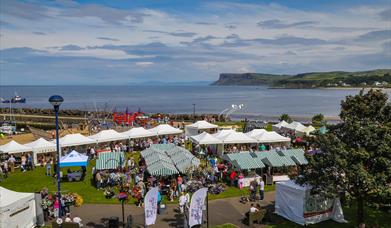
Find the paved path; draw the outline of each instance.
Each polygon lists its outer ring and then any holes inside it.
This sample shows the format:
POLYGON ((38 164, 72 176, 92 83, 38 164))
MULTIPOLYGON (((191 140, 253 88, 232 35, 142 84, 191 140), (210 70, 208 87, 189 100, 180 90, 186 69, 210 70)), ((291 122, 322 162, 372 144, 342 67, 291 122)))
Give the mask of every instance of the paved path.
MULTIPOLYGON (((243 204, 239 202, 239 198, 235 197, 236 198, 229 198, 209 201, 209 225, 212 226, 218 225, 226 223, 231 223, 239 226, 240 227, 247 227, 240 222, 243 216, 249 209, 251 203, 243 204)), ((83 224, 87 227, 104 227, 104 222, 110 217, 114 216, 119 217, 122 221, 122 214, 121 205, 90 204, 85 204, 78 208, 71 208, 72 216, 78 215, 82 218, 83 224)), ((167 227, 183 227, 183 216, 178 213, 177 205, 168 204, 164 213, 158 216, 156 224, 150 227, 166 228, 167 227)), ((133 220, 133 227, 143 227, 144 216, 144 212, 143 208, 136 207, 135 205, 125 205, 125 222, 128 215, 132 214, 133 220)), ((261 206, 271 205, 274 198, 275 192, 268 192, 264 194, 266 199, 261 202, 261 206)))

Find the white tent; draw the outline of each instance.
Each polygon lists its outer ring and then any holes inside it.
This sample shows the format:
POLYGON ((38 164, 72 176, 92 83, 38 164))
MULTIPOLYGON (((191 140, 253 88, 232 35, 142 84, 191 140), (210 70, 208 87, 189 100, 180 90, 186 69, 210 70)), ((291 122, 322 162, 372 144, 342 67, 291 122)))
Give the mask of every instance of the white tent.
POLYGON ((125 137, 130 139, 133 138, 144 138, 149 137, 157 135, 156 134, 143 128, 144 127, 136 127, 122 133, 125 137))
POLYGON ((48 141, 42 138, 40 138, 32 142, 23 145, 29 147, 36 153, 44 153, 56 151, 56 144, 48 141))
POLYGON ((245 133, 246 135, 252 138, 253 138, 262 134, 267 131, 264 129, 254 129, 249 132, 245 133))
POLYGON ((325 220, 332 219, 337 222, 345 222, 341 204, 338 198, 334 199, 327 199, 317 195, 311 195, 309 187, 298 185, 292 181, 276 182, 275 207, 275 212, 279 215, 284 217, 289 220, 302 225, 310 224, 314 224, 325 220))
POLYGON ((200 134, 195 136, 191 136, 190 138, 194 141, 201 145, 206 145, 221 144, 223 143, 222 140, 219 139, 206 132, 204 132, 200 134))
POLYGON ((185 133, 187 136, 191 136, 196 135, 200 133, 200 131, 210 129, 217 129, 218 127, 218 125, 212 124, 206 121, 202 120, 203 121, 197 121, 197 122, 190 125, 185 126, 185 133))
POLYGON ((272 125, 273 130, 278 130, 282 128, 283 127, 285 127, 289 125, 290 124, 285 121, 283 119, 282 121, 276 124, 272 125))
POLYGON ((94 135, 89 136, 87 137, 93 140, 97 143, 110 142, 114 141, 118 141, 126 139, 128 137, 126 137, 122 134, 117 132, 117 131, 110 129, 106 130, 103 130, 94 135))
POLYGON ((212 136, 213 136, 220 139, 232 133, 233 133, 237 132, 231 129, 225 129, 227 130, 222 130, 216 133, 212 134, 212 136))
POLYGON ((46 140, 42 138, 40 138, 32 142, 25 144, 24 145, 31 148, 33 152, 34 164, 37 164, 37 155, 38 153, 42 153, 55 152, 56 150, 56 144, 53 143, 46 140))
POLYGON ((308 135, 312 132, 316 130, 311 124, 310 126, 309 126, 304 129, 304 133, 307 135, 308 135))
POLYGON ((284 127, 285 128, 290 129, 288 130, 293 130, 297 132, 304 132, 304 130, 306 127, 299 122, 295 122, 295 121, 291 123, 284 127))
POLYGON ((282 121, 272 126, 279 128, 284 127, 285 127, 290 124, 284 120, 282 120, 282 121))
MULTIPOLYGON (((68 147, 81 145, 94 144, 96 143, 96 141, 80 134, 81 133, 76 133, 78 134, 69 134, 64 136, 59 139, 60 147, 68 147)), ((53 142, 56 143, 55 139, 53 142)))
POLYGON ((223 142, 225 144, 241 144, 252 143, 256 143, 258 142, 254 139, 241 132, 233 132, 231 133, 226 135, 220 138, 223 142))
POLYGON ((153 133, 154 133, 155 136, 162 135, 168 135, 181 134, 183 131, 179 129, 173 127, 167 124, 162 124, 148 130, 153 133))
POLYGON ((88 158, 88 156, 81 154, 78 152, 74 150, 73 151, 66 155, 60 158, 60 167, 79 166, 87 166, 88 158))
POLYGON ((291 140, 290 138, 286 137, 283 136, 273 131, 269 132, 270 131, 267 131, 262 134, 254 137, 252 138, 256 139, 259 143, 269 143, 286 142, 290 142, 291 140))
POLYGON ((203 121, 197 121, 197 122, 190 125, 185 126, 189 128, 194 128, 200 130, 209 129, 213 129, 218 128, 218 125, 212 124, 206 121, 202 120, 203 121))
POLYGON ((0 187, 0 227, 8 228, 15 227, 35 227, 37 221, 36 217, 37 211, 36 213, 35 198, 34 193, 25 193, 15 192, 2 187, 0 187))
POLYGON ((18 143, 13 140, 9 142, 8 143, 1 146, 0 147, 0 152, 5 153, 11 154, 16 153, 31 152, 32 150, 31 148, 24 145, 18 143))

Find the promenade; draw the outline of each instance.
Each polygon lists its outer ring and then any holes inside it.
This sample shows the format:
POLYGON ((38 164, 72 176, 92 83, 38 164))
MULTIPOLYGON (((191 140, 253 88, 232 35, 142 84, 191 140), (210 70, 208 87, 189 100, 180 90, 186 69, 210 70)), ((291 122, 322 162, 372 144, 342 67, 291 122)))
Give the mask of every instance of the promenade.
MULTIPOLYGON (((238 197, 228 198, 209 201, 209 227, 211 227, 227 223, 231 223, 240 227, 249 227, 241 223, 241 220, 246 212, 250 209, 251 203, 249 202, 245 204, 240 203, 238 197)), ((85 204, 78 208, 74 207, 71 210, 72 216, 78 215, 83 221, 82 223, 87 227, 104 227, 104 223, 109 218, 113 216, 119 217, 121 222, 122 216, 121 205, 89 204, 85 204)), ((183 227, 183 216, 179 212, 177 204, 168 204, 166 210, 163 214, 158 215, 156 224, 150 227, 168 228, 169 227, 183 227)), ((125 221, 127 216, 131 214, 133 218, 133 227, 143 227, 144 221, 144 209, 133 205, 125 205, 125 221)), ((260 204, 263 206, 271 205, 274 200, 275 192, 265 192, 265 199, 260 204)))

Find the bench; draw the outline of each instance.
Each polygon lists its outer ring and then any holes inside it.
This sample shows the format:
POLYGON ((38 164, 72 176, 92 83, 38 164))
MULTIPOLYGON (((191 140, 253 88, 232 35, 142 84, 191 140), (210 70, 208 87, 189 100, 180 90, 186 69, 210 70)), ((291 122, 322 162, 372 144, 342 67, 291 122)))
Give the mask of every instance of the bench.
POLYGON ((250 213, 249 214, 249 225, 250 227, 254 227, 254 222, 259 223, 257 224, 261 224, 262 221, 266 213, 266 210, 264 209, 262 209, 256 212, 250 213))

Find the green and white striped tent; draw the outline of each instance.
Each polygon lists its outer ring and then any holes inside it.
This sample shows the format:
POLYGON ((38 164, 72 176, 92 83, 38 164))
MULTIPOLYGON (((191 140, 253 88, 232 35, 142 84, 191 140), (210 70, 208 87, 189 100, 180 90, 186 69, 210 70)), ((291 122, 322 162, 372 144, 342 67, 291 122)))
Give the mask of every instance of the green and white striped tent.
POLYGON ((246 152, 243 152, 239 153, 235 153, 227 154, 223 155, 225 160, 229 161, 230 162, 237 168, 244 170, 249 170, 253 169, 264 168, 265 166, 260 159, 258 159, 254 157, 254 153, 246 152))
POLYGON ((255 154, 260 158, 263 163, 269 166, 274 167, 293 166, 297 164, 291 159, 291 158, 277 152, 278 151, 270 150, 272 151, 262 152, 256 152, 255 154))
POLYGON ((96 166, 95 166, 97 170, 116 169, 120 166, 120 163, 122 163, 121 166, 124 167, 126 162, 125 159, 124 152, 103 152, 98 154, 98 158, 96 161, 96 166))
POLYGON ((175 166, 170 163, 162 162, 156 162, 152 164, 148 166, 147 165, 147 169, 150 174, 156 176, 167 176, 177 174, 179 173, 175 166))
POLYGON ((277 151, 275 150, 259 152, 245 152, 226 154, 222 158, 230 162, 237 168, 245 170, 255 169, 259 168, 263 168, 267 165, 271 167, 278 167, 299 165, 308 164, 308 162, 305 157, 303 149, 287 149, 289 150, 277 151))
POLYGON ((192 155, 189 151, 182 147, 177 146, 173 144, 153 144, 147 149, 141 152, 141 155, 145 160, 147 167, 147 171, 152 175, 163 176, 167 176, 180 173, 184 173, 186 169, 192 166, 199 166, 200 160, 192 155))
POLYGON ((304 154, 304 150, 300 149, 292 149, 284 151, 283 149, 282 153, 286 156, 291 158, 295 163, 299 165, 303 165, 308 164, 308 160, 306 159, 304 154))

